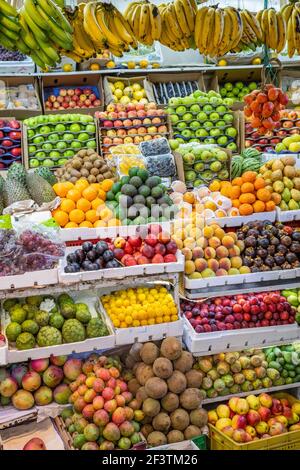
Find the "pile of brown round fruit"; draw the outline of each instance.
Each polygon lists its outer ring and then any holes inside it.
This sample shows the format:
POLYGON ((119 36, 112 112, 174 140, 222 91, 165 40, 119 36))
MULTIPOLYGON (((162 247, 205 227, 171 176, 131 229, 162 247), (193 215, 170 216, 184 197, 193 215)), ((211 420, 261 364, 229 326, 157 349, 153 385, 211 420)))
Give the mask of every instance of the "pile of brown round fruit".
POLYGON ((162 341, 160 347, 151 342, 133 345, 126 359, 126 367, 133 370, 135 377, 128 381, 128 389, 136 398, 128 405, 137 409, 142 408, 145 417, 142 422, 141 433, 146 437, 148 445, 152 447, 178 442, 201 435, 205 430, 207 422, 207 411, 201 408, 202 397, 199 389, 202 383, 203 373, 193 368, 194 360, 190 352, 182 350, 181 342, 176 337, 169 337, 162 341))
POLYGON ((95 183, 100 183, 106 179, 111 179, 115 181, 115 176, 113 171, 107 164, 105 160, 92 149, 82 149, 62 167, 56 170, 55 174, 59 182, 68 181, 73 183, 82 178, 86 178, 90 184, 95 183))
POLYGON ((245 248, 242 254, 242 261, 244 266, 248 266, 252 272, 273 271, 298 268, 300 265, 300 229, 284 225, 278 222, 274 225, 267 221, 256 221, 243 225, 237 233, 238 239, 243 241, 245 248))

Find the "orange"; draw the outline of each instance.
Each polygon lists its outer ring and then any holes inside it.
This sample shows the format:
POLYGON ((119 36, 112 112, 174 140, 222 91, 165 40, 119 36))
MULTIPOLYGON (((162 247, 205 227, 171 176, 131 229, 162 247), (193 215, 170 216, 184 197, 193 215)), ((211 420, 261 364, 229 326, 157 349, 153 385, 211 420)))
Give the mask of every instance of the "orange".
POLYGON ((259 200, 257 200, 253 205, 254 212, 256 213, 260 212, 264 212, 265 210, 265 203, 259 200))
POLYGON ((246 182, 242 184, 241 188, 241 192, 244 193, 253 193, 254 191, 254 185, 250 182, 246 182))
POLYGON ((98 195, 98 191, 90 185, 90 186, 83 190, 82 195, 83 197, 89 201, 95 200, 98 195))
POLYGON ((102 209, 101 209, 99 214, 101 219, 105 221, 106 221, 110 220, 113 216, 113 214, 111 210, 107 207, 106 207, 102 209))
POLYGON ((121 224, 120 220, 115 218, 113 218, 108 221, 108 225, 109 227, 114 226, 120 226, 121 224))
POLYGON ((102 189, 101 188, 98 192, 98 196, 101 200, 105 201, 106 199, 106 192, 102 189))
POLYGON ((234 185, 241 186, 243 183, 244 182, 242 177, 236 177, 238 178, 234 178, 232 181, 232 185, 234 185))
POLYGON ((68 222, 65 226, 64 228, 77 228, 78 226, 79 225, 74 222, 68 222))
POLYGON ((69 217, 71 222, 75 222, 78 224, 79 224, 85 220, 85 215, 83 211, 78 209, 74 209, 74 210, 70 212, 69 217))
POLYGON ((253 213, 253 209, 252 205, 248 204, 241 204, 239 208, 240 215, 251 215, 253 213))
POLYGON ((96 222, 99 218, 99 216, 97 212, 95 211, 97 210, 92 209, 88 211, 87 211, 85 215, 86 216, 86 220, 92 223, 96 222))
POLYGON ((256 190, 264 188, 266 184, 264 179, 261 177, 257 177, 255 181, 254 182, 254 186, 256 190))
POLYGON ((84 221, 80 223, 79 226, 80 227, 82 227, 93 228, 93 224, 89 221, 84 221))
POLYGON ((57 210, 53 216, 56 222, 62 227, 64 227, 69 221, 69 217, 67 213, 61 210, 57 210))
POLYGON ((226 197, 230 198, 231 191, 232 187, 230 183, 227 185, 223 185, 223 187, 222 187, 220 192, 221 194, 222 195, 226 197))
POLYGON ((240 204, 240 203, 239 199, 236 199, 232 200, 232 207, 237 208, 239 208, 240 204))
POLYGON ((266 211, 274 211, 276 207, 275 202, 271 200, 267 202, 266 203, 265 205, 266 211))
POLYGON ((68 213, 72 211, 71 210, 75 209, 75 202, 70 199, 63 199, 61 203, 60 208, 61 210, 68 213))
POLYGON ((105 203, 102 199, 98 198, 97 198, 92 201, 91 205, 93 209, 97 210, 98 207, 103 205, 104 207, 105 203))
POLYGON ((112 187, 114 183, 111 179, 106 179, 101 182, 101 189, 102 189, 106 192, 110 191, 110 190, 112 187))
POLYGON ((254 194, 252 193, 244 193, 240 196, 239 200, 241 204, 245 204, 245 203, 249 204, 253 204, 255 202, 256 198, 254 194))
POLYGON ((101 188, 101 187, 100 183, 93 183, 89 185, 91 186, 89 187, 91 187, 97 190, 98 192, 101 188))
POLYGON ((82 210, 83 212, 87 212, 91 207, 91 202, 84 198, 80 198, 77 202, 76 204, 76 208, 82 210))
POLYGON ((189 204, 193 204, 195 202, 195 198, 194 193, 190 192, 186 192, 183 196, 183 201, 189 203, 189 204))
POLYGON ((105 227, 107 226, 106 222, 103 221, 103 220, 99 220, 95 222, 94 225, 95 228, 100 227, 105 227))
POLYGON ((235 185, 231 187, 230 192, 230 198, 233 199, 238 199, 240 195, 240 186, 236 185, 235 185))
POLYGON ((81 192, 79 190, 75 189, 70 189, 67 193, 66 197, 71 200, 76 202, 80 199, 81 195, 81 192))
POLYGON ((215 180, 213 181, 212 181, 209 187, 210 191, 215 192, 215 191, 219 191, 221 187, 220 182, 221 181, 215 180))
POLYGON ((245 171, 247 172, 243 173, 242 178, 244 182, 248 182, 253 183, 255 181, 257 174, 256 172, 252 171, 245 171))
POLYGON ((87 180, 83 178, 79 179, 75 184, 75 188, 79 190, 81 192, 86 188, 90 185, 89 184, 87 180))
POLYGON ((73 187, 72 183, 70 183, 72 185, 70 189, 69 185, 69 182, 65 182, 61 183, 57 183, 53 185, 53 189, 57 196, 62 197, 62 198, 66 196, 67 192, 73 187))
POLYGON ((271 200, 271 192, 268 190, 264 188, 265 189, 259 189, 256 194, 258 199, 264 202, 267 202, 271 200))

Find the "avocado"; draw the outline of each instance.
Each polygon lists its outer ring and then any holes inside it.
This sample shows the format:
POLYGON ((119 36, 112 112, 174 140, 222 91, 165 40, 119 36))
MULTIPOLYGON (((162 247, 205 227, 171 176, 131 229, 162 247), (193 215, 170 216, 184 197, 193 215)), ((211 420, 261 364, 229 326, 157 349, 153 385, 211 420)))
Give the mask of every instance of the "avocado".
POLYGON ((121 182, 118 182, 114 183, 111 189, 111 190, 115 195, 121 191, 122 186, 121 182))
POLYGON ((111 190, 107 192, 106 195, 106 201, 111 201, 115 200, 115 193, 111 190))
POLYGON ((164 193, 163 189, 161 187, 157 186, 156 186, 152 188, 151 192, 151 196, 155 198, 156 199, 158 199, 162 197, 164 193))
POLYGON ((144 182, 148 179, 149 175, 148 171, 144 169, 139 168, 137 172, 137 176, 139 176, 142 180, 144 182))
POLYGON ((156 204, 156 200, 151 196, 147 196, 149 197, 146 197, 146 203, 148 208, 151 208, 151 206, 156 204))
POLYGON ((130 178, 136 176, 137 176, 139 169, 139 167, 131 167, 128 172, 128 174, 130 178))
POLYGON ((143 185, 143 181, 137 176, 135 176, 130 179, 129 184, 130 184, 134 186, 137 188, 138 188, 143 185))
POLYGON ((122 176, 121 180, 120 178, 120 183, 123 185, 128 184, 130 180, 130 176, 122 176))
POLYGON ((136 204, 141 204, 145 205, 146 204, 146 200, 144 196, 140 194, 139 194, 135 196, 134 195, 133 202, 136 204))
POLYGON ((122 194, 124 194, 128 196, 134 197, 137 193, 137 191, 136 187, 130 184, 126 184, 122 186, 121 190, 122 194))
POLYGON ((153 188, 161 183, 161 178, 157 176, 150 176, 145 182, 146 186, 150 187, 148 188, 153 188))
POLYGON ((157 200, 157 203, 161 205, 164 204, 169 205, 167 206, 171 206, 173 203, 172 199, 166 194, 165 193, 162 197, 157 200))
POLYGON ((128 196, 124 194, 122 194, 119 198, 119 202, 120 206, 125 207, 123 208, 128 207, 132 206, 133 202, 133 201, 132 197, 128 196))
POLYGON ((136 206, 132 205, 134 206, 129 207, 128 211, 128 215, 127 213, 129 219, 133 220, 134 219, 139 215, 139 211, 136 206))
POLYGON ((143 185, 141 186, 140 186, 138 190, 139 194, 143 195, 145 198, 150 195, 151 191, 151 190, 148 186, 144 185, 143 185))

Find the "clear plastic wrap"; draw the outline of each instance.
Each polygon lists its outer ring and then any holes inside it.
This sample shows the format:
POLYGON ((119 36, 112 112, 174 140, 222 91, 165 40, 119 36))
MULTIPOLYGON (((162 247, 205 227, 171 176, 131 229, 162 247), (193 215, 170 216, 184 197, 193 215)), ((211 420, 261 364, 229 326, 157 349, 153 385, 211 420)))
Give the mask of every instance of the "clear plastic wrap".
POLYGON ((52 227, 47 227, 43 225, 29 226, 21 225, 15 229, 0 229, 0 276, 17 275, 32 271, 52 269, 56 267, 60 258, 64 256, 65 250, 65 245, 59 240, 58 230, 52 227))
POLYGON ((128 175, 129 171, 132 167, 138 167, 142 169, 146 169, 147 163, 145 159, 142 155, 131 155, 128 154, 124 155, 115 155, 114 157, 117 169, 117 173, 121 176, 128 175))
POLYGON ((139 145, 141 151, 144 156, 147 157, 164 154, 168 154, 171 150, 167 139, 163 137, 164 138, 160 138, 152 140, 141 142, 139 145))
POLYGON ((171 153, 161 154, 163 155, 151 156, 146 158, 147 169, 150 176, 170 177, 174 177, 176 174, 176 168, 173 155, 171 153))

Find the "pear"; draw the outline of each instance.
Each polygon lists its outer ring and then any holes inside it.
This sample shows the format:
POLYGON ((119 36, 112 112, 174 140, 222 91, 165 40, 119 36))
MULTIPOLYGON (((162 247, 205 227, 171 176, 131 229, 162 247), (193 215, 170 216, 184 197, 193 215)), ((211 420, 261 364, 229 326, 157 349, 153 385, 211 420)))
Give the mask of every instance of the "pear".
POLYGON ((282 181, 276 181, 275 183, 274 181, 273 188, 276 193, 280 193, 281 194, 284 190, 284 185, 282 181))
POLYGON ((296 170, 293 166, 289 165, 286 165, 284 168, 283 172, 284 176, 285 176, 289 178, 294 178, 296 175, 296 170))
POLYGON ((282 211, 286 211, 290 209, 289 208, 287 204, 282 200, 279 206, 282 211))
POLYGON ((283 177, 282 171, 281 170, 277 170, 273 172, 272 172, 271 176, 271 180, 274 182, 277 181, 281 181, 283 177))
POLYGON ((299 204, 293 199, 291 199, 288 204, 289 210, 298 210, 299 208, 299 204))
POLYGON ((292 180, 289 178, 285 176, 283 178, 283 182, 286 188, 290 189, 289 190, 293 189, 294 185, 292 180))
POLYGON ((282 160, 275 160, 273 164, 272 165, 272 170, 273 172, 277 170, 283 170, 284 168, 284 164, 280 161, 282 160))
POLYGON ((289 189, 287 188, 286 187, 282 193, 282 198, 284 202, 288 203, 290 201, 291 197, 291 193, 289 189))
MULTIPOLYGON (((288 157, 283 157, 280 159, 282 163, 286 166, 288 165, 290 166, 294 166, 296 163, 296 159, 292 156, 286 156, 288 157)), ((283 144, 284 142, 284 140, 293 138, 291 137, 287 137, 289 138, 283 139, 283 144)), ((292 143, 293 141, 293 140, 289 142, 292 143)))
POLYGON ((291 191, 291 195, 292 199, 293 199, 297 202, 299 202, 300 200, 300 191, 295 189, 292 189, 291 191))
POLYGON ((293 177, 293 184, 295 189, 300 190, 300 179, 299 177, 295 177, 294 179, 293 177))

